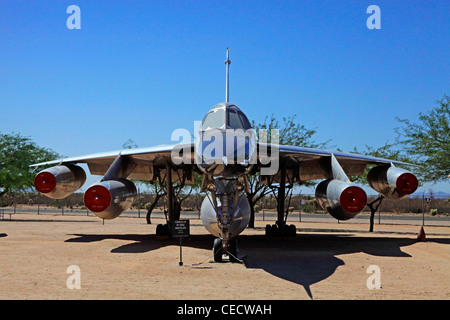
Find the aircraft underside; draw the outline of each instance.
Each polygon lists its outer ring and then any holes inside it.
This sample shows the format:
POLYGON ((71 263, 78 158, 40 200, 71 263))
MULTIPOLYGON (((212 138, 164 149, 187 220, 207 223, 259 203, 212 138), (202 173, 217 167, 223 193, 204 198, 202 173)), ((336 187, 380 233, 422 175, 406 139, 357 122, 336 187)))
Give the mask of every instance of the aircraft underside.
POLYGON ((102 219, 114 219, 133 205, 137 197, 137 190, 131 179, 145 180, 166 185, 168 207, 167 224, 157 227, 157 237, 170 236, 170 225, 177 217, 173 192, 174 184, 193 182, 194 171, 203 175, 201 190, 206 193, 201 209, 201 219, 206 229, 216 237, 213 248, 214 260, 220 262, 225 254, 232 261, 238 261, 236 237, 246 228, 250 218, 250 206, 246 196, 248 188, 248 176, 257 176, 259 181, 276 189, 277 199, 277 220, 274 225, 266 227, 266 236, 296 236, 295 227, 287 226, 285 211, 286 188, 308 180, 321 180, 316 189, 316 199, 319 205, 338 220, 347 220, 356 216, 367 205, 367 195, 361 187, 350 181, 349 176, 361 176, 367 164, 374 165, 367 177, 370 186, 386 198, 400 199, 411 194, 417 189, 418 181, 413 174, 394 165, 412 165, 402 162, 356 154, 293 146, 281 146, 275 140, 278 133, 271 134, 271 143, 259 131, 257 143, 256 133, 245 114, 235 105, 229 102, 228 69, 231 62, 227 48, 226 72, 226 101, 216 105, 205 115, 194 143, 189 140, 173 146, 160 146, 122 150, 62 159, 36 164, 31 166, 55 165, 39 172, 35 178, 35 188, 49 198, 62 199, 79 189, 86 182, 86 173, 76 163, 87 163, 91 174, 103 175, 102 180, 88 188, 83 197, 87 208, 102 219))
MULTIPOLYGON (((214 260, 218 262, 222 261, 223 257, 228 257, 230 261, 239 261, 236 238, 247 227, 250 217, 250 207, 246 194, 248 184, 245 174, 234 177, 203 177, 202 189, 206 194, 201 207, 201 220, 207 231, 216 237, 213 248, 214 260)), ((132 206, 138 196, 134 183, 126 178, 127 170, 126 161, 119 156, 110 167, 102 180, 87 189, 84 196, 84 201, 87 208, 102 219, 114 219, 132 206)), ((317 202, 335 218, 341 220, 351 219, 365 208, 367 201, 367 196, 363 189, 357 185, 350 182, 333 155, 330 159, 330 177, 318 184, 316 191, 317 202)), ((35 187, 42 193, 48 197, 58 199, 65 198, 83 185, 87 176, 83 169, 76 165, 68 164, 55 166, 44 170, 38 173, 35 179, 35 187)), ((368 175, 369 182, 372 187, 386 197, 396 199, 402 198, 414 192, 417 187, 417 179, 409 172, 391 165, 381 165, 373 168, 368 175)), ((265 235, 295 236, 296 229, 286 225, 284 204, 286 195, 286 188, 292 185, 292 176, 285 160, 281 160, 280 173, 272 181, 277 187, 278 215, 277 222, 272 226, 267 226, 265 235)), ((158 172, 165 172, 163 178, 167 184, 168 204, 167 225, 157 228, 157 236, 170 236, 170 223, 176 219, 174 205, 173 184, 179 181, 179 177, 174 179, 172 167, 168 162, 165 169, 158 172)))

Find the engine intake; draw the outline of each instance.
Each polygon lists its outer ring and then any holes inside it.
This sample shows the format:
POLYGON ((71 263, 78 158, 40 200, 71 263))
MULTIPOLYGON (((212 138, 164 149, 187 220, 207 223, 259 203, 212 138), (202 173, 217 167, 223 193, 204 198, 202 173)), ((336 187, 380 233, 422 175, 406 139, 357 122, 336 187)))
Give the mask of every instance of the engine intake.
POLYGON ((317 186, 315 194, 318 202, 321 207, 326 210, 335 218, 339 220, 347 220, 354 217, 363 210, 367 203, 367 196, 364 190, 357 185, 333 179, 328 179, 323 181, 317 186))
POLYGON ((132 181, 125 179, 115 179, 113 180, 108 180, 97 183, 88 188, 84 195, 84 203, 88 209, 100 218, 105 219, 113 219, 117 217, 122 213, 133 205, 137 197, 137 189, 132 181))
POLYGON ((406 170, 392 166, 378 166, 371 169, 368 174, 367 177, 368 182, 371 187, 386 197, 392 199, 401 199, 415 192, 418 186, 418 180, 415 175, 406 170))
POLYGON ((68 196, 81 187, 86 182, 86 175, 84 171, 81 167, 74 165, 60 165, 58 166, 51 167, 41 171, 37 174, 34 180, 35 188, 40 192, 50 198, 55 199, 62 199, 68 196))

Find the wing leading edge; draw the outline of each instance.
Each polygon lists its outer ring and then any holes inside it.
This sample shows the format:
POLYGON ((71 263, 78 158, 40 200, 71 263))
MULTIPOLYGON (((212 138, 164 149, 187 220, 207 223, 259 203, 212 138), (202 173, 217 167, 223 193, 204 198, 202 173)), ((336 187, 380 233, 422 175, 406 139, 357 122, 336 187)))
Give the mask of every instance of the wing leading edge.
MULTIPOLYGON (((286 163, 288 168, 297 171, 298 180, 303 181, 329 178, 330 174, 328 168, 329 159, 334 155, 348 176, 357 176, 361 175, 368 164, 400 165, 417 166, 409 163, 364 155, 329 150, 283 145, 277 145, 258 143, 257 168, 263 166, 271 161, 279 161, 279 159, 287 159, 286 163), (272 150, 278 150, 278 157, 274 157, 272 150)), ((194 160, 194 143, 185 145, 162 145, 150 147, 131 149, 126 149, 60 159, 31 165, 33 167, 66 164, 86 163, 92 175, 104 175, 115 159, 119 156, 124 156, 133 161, 136 166, 129 178, 133 179, 152 180, 153 176, 150 167, 158 166, 165 167, 168 160, 175 167, 195 166, 194 160), (178 150, 175 154, 180 150, 187 150, 191 149, 191 161, 176 165, 172 159, 172 151, 178 150)), ((277 175, 279 172, 279 165, 277 169, 272 175, 277 175)))
POLYGON ((106 152, 66 158, 30 165, 31 167, 56 165, 65 164, 71 164, 84 163, 88 165, 91 174, 98 175, 104 175, 118 156, 123 156, 132 161, 135 166, 133 171, 127 177, 131 179, 148 180, 153 180, 153 167, 158 166, 165 167, 167 162, 171 160, 171 155, 175 147, 193 148, 193 144, 189 145, 163 145, 150 147, 131 149, 126 149, 106 152))
MULTIPOLYGON (((279 158, 285 160, 286 168, 295 175, 294 181, 302 181, 322 179, 326 179, 331 177, 331 161, 332 154, 336 158, 348 176, 360 176, 364 172, 366 165, 370 164, 387 165, 395 165, 416 166, 416 165, 399 161, 369 156, 338 151, 283 145, 275 145, 258 143, 258 158, 261 163, 268 163, 273 156, 270 151, 277 150, 279 158)), ((279 167, 274 175, 279 175, 279 167)))

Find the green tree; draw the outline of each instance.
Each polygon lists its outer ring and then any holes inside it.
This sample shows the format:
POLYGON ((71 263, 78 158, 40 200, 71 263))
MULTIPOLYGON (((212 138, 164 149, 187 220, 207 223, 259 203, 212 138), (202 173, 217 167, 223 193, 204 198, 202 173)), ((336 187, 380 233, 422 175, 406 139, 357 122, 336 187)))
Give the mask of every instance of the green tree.
POLYGON ((418 171, 419 177, 422 181, 436 182, 448 178, 450 171, 450 130, 449 126, 450 120, 450 98, 447 94, 440 100, 436 101, 437 106, 427 113, 419 113, 419 121, 415 122, 405 119, 396 119, 403 125, 396 129, 397 135, 397 141, 411 157, 416 163, 422 166, 418 171))
MULTIPOLYGON (((253 120, 252 125, 256 132, 258 139, 259 137, 259 131, 263 129, 267 130, 267 143, 276 143, 272 140, 278 140, 280 145, 289 145, 313 148, 325 148, 331 140, 320 143, 315 142, 312 138, 316 133, 316 129, 308 129, 303 125, 296 123, 296 115, 282 118, 282 123, 272 115, 270 117, 266 116, 263 122, 256 124, 253 120), (278 130, 277 137, 272 137, 271 132, 272 128, 278 130)), ((264 197, 271 192, 276 196, 277 196, 276 188, 270 186, 266 184, 259 184, 259 173, 248 175, 249 189, 247 192, 247 198, 250 204, 251 214, 249 223, 249 227, 254 228, 255 210, 255 205, 264 197)), ((290 192, 293 186, 287 186, 286 195, 290 194, 290 192)), ((312 182, 306 182, 305 185, 309 184, 312 182)), ((286 206, 287 210, 290 206, 286 206)))
MULTIPOLYGON (((387 159, 399 161, 407 163, 413 163, 412 159, 401 150, 397 148, 398 144, 389 144, 387 141, 384 145, 378 148, 371 147, 366 145, 366 150, 359 150, 355 147, 351 152, 365 155, 387 159)), ((367 205, 371 212, 370 217, 370 221, 369 232, 373 232, 374 224, 374 217, 376 212, 380 206, 384 198, 384 195, 379 195, 379 197, 367 203, 367 205)), ((365 169, 363 174, 357 177, 349 177, 354 182, 358 182, 359 184, 363 184, 368 185, 367 176, 368 172, 376 165, 367 165, 365 169)), ((415 167, 413 168, 407 168, 413 171, 418 169, 415 167)))
POLYGON ((262 129, 266 129, 268 137, 267 139, 267 143, 271 143, 272 139, 271 134, 271 129, 278 129, 278 134, 279 144, 313 148, 325 148, 331 139, 325 142, 319 143, 312 140, 312 137, 317 133, 316 128, 312 129, 308 129, 303 125, 298 124, 296 121, 296 115, 282 118, 283 123, 281 124, 272 114, 270 117, 266 116, 263 122, 256 124, 252 120, 252 125, 257 133, 262 129))
POLYGON ((42 168, 29 167, 31 164, 53 160, 60 157, 57 153, 49 149, 37 146, 30 138, 24 137, 17 133, 5 134, 0 134, 0 197, 9 192, 14 191, 23 191, 32 188, 34 184, 34 177, 42 168))
MULTIPOLYGON (((404 154, 401 149, 397 149, 397 144, 391 144, 387 142, 382 146, 377 148, 366 145, 364 150, 360 150, 355 147, 351 152, 353 153, 370 156, 393 160, 398 161, 409 163, 414 163, 410 156, 404 154)), ((363 184, 368 185, 367 176, 368 172, 376 165, 367 165, 362 175, 355 177, 349 177, 351 181, 356 182, 363 184)), ((407 168, 410 170, 417 170, 414 168, 407 168)))

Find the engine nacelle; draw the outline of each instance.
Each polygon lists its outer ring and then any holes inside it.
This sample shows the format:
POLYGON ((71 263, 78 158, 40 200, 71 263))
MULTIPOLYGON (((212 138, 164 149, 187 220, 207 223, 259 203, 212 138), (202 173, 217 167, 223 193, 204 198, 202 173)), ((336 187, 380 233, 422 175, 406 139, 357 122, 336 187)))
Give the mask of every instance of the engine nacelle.
MULTIPOLYGON (((250 218, 250 206, 247 198, 244 192, 239 197, 237 204, 237 210, 235 210, 231 204, 229 212, 234 212, 231 223, 229 229, 231 239, 239 235, 247 226, 249 222, 250 218)), ((202 203, 201 210, 201 216, 202 222, 206 229, 213 235, 217 237, 221 237, 221 231, 218 222, 216 212, 212 203, 210 193, 204 199, 202 203)), ((220 214, 221 207, 219 203, 219 212, 220 214)))
POLYGON ((328 179, 323 181, 317 186, 315 194, 318 202, 321 207, 326 210, 335 218, 339 220, 347 220, 354 217, 363 210, 367 203, 367 196, 364 190, 357 185, 333 179, 328 179))
POLYGON ((406 170, 392 166, 378 166, 371 169, 368 174, 367 177, 368 182, 371 187, 386 197, 392 199, 401 199, 415 192, 418 186, 418 180, 415 175, 406 170))
POLYGON ((86 175, 84 171, 81 167, 74 165, 60 165, 58 166, 51 167, 41 171, 37 174, 34 180, 35 188, 40 192, 50 198, 57 199, 62 199, 70 195, 82 186, 86 180, 86 175))
POLYGON ((133 205, 137 197, 137 189, 132 181, 125 179, 116 179, 103 181, 90 186, 84 195, 84 203, 88 209, 100 218, 105 219, 113 219, 117 217, 122 213, 133 205))

